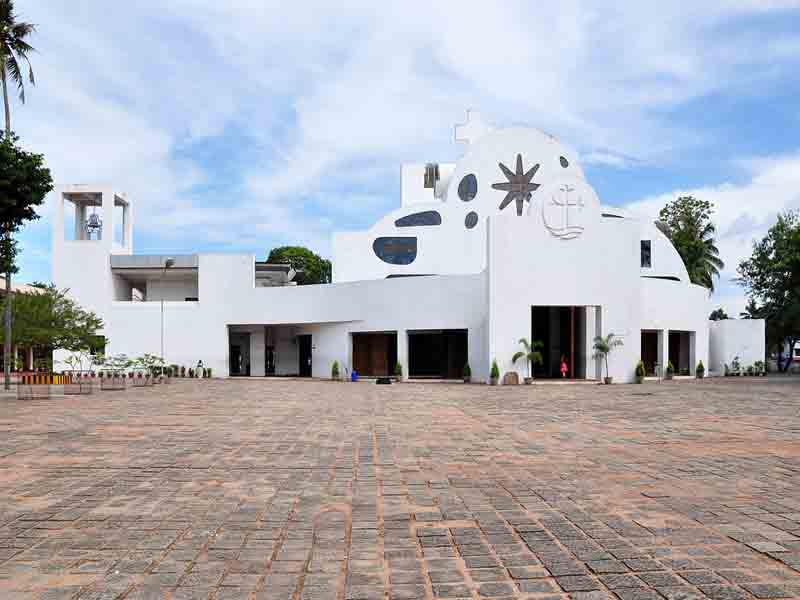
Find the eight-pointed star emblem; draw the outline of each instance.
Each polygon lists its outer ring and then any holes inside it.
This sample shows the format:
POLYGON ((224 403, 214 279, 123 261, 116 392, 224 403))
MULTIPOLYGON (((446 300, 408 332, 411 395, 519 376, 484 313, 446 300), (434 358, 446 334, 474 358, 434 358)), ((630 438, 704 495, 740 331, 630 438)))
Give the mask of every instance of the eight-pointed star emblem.
POLYGON ((513 172, 502 163, 498 165, 505 175, 508 181, 503 183, 498 183, 492 184, 492 188, 497 190, 506 191, 506 196, 500 204, 498 209, 502 210, 513 201, 516 201, 517 215, 522 217, 524 202, 529 201, 533 192, 539 188, 540 184, 530 182, 540 167, 538 163, 525 173, 523 170, 521 154, 518 154, 516 160, 516 173, 513 172))

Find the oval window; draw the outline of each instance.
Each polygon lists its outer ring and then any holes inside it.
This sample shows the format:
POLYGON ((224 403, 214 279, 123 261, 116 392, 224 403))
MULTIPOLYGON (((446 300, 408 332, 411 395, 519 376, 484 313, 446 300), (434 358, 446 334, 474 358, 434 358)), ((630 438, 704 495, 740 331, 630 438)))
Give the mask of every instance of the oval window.
POLYGON ((476 212, 469 212, 465 218, 465 225, 467 229, 472 229, 477 225, 478 221, 478 216, 476 212))
POLYGON ((561 156, 560 159, 560 163, 562 167, 563 168, 567 168, 569 165, 569 163, 567 159, 563 156, 561 156))
POLYGON ((373 243, 373 250, 377 257, 388 264, 399 265, 406 265, 410 264, 416 259, 417 251, 417 237, 377 237, 373 243))
POLYGON ((436 211, 425 211, 411 214, 396 220, 394 226, 399 227, 430 226, 436 226, 441 225, 442 221, 440 213, 436 211))
POLYGON ((463 201, 468 202, 474 199, 477 194, 477 177, 473 174, 469 174, 464 177, 461 180, 458 187, 458 196, 463 201))

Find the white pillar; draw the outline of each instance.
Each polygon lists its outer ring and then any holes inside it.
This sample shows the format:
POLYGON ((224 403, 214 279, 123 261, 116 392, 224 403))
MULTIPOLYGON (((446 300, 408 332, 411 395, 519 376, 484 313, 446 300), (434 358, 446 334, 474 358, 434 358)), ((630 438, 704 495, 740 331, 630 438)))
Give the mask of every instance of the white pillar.
POLYGON ((257 327, 250 331, 250 372, 251 376, 265 376, 265 354, 266 348, 265 331, 263 327, 257 327))
POLYGON ((409 377, 409 369, 408 338, 408 334, 407 330, 397 330, 397 361, 402 365, 403 371, 402 380, 406 381, 409 377))

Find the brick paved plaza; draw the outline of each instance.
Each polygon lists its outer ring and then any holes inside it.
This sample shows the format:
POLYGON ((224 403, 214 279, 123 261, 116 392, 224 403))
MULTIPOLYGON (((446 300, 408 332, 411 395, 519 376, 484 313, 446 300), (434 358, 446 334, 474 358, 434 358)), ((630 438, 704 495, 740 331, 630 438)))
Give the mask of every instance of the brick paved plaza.
POLYGON ((751 378, 622 386, 543 386, 508 388, 434 384, 373 385, 304 381, 184 381, 168 386, 30 401, 0 400, 0 599, 115 598, 403 599, 432 598, 719 599, 800 597, 800 380, 751 378))

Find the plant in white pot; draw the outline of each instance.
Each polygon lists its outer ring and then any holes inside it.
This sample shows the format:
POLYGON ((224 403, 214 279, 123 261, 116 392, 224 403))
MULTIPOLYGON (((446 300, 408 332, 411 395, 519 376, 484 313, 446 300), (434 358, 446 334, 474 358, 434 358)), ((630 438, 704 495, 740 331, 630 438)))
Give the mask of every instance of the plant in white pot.
POLYGON ((490 374, 490 385, 495 386, 497 385, 500 376, 500 372, 496 360, 493 360, 491 365, 490 374))
POLYGON ((540 351, 544 348, 544 344, 540 341, 535 340, 531 343, 525 338, 521 338, 518 343, 523 346, 523 350, 514 354, 512 358, 512 363, 516 363, 520 358, 525 358, 527 363, 528 375, 524 380, 526 384, 531 384, 533 380, 533 372, 532 367, 541 365, 543 361, 542 355, 540 351))
POLYGON ((610 384, 613 382, 613 378, 609 376, 608 363, 608 356, 614 348, 623 346, 623 340, 616 338, 615 333, 610 333, 605 336, 596 336, 594 340, 593 351, 594 349, 594 358, 599 358, 603 360, 605 364, 606 375, 604 379, 604 384, 610 384))

